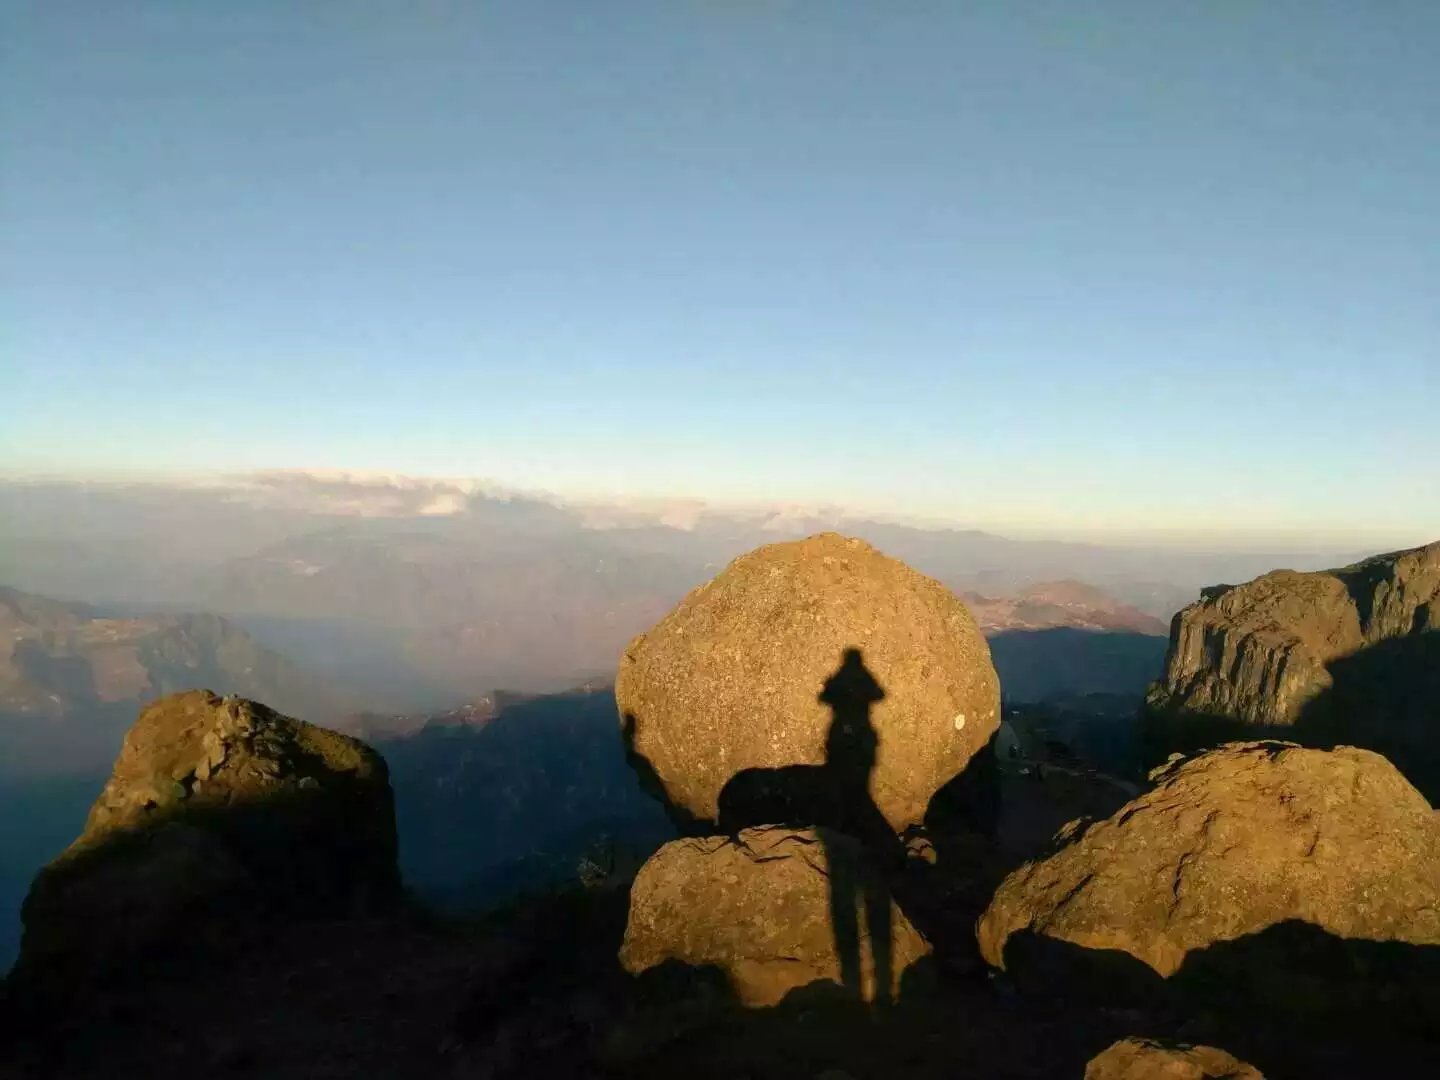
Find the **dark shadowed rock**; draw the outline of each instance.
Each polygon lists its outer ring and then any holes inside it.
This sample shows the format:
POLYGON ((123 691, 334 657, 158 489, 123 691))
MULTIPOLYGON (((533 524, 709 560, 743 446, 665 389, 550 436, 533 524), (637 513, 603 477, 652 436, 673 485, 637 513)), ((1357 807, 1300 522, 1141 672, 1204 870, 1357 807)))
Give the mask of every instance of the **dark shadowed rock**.
POLYGON ((868 796, 895 832, 922 820, 932 795, 988 744, 999 723, 999 687, 987 645, 963 604, 943 586, 864 543, 832 533, 763 547, 735 560, 717 578, 689 594, 671 614, 629 646, 619 667, 615 691, 632 751, 650 780, 683 816, 710 825, 719 821, 721 791, 741 771, 827 764, 834 725, 843 710, 836 700, 836 685, 865 713, 879 743, 865 751, 874 763, 868 778, 868 796), (872 690, 864 696, 850 690, 866 679, 872 690))
POLYGON ((1370 974, 1382 982, 1389 947, 1440 945, 1440 818, 1403 776, 1377 754, 1353 748, 1322 751, 1274 742, 1235 744, 1154 771, 1156 787, 1103 821, 1080 830, 1049 857, 1027 864, 1004 880, 977 926, 980 949, 989 963, 1041 979, 1059 977, 1054 964, 1068 954, 1110 958, 1113 973, 1130 964, 1129 976, 1196 976, 1210 991, 1238 998, 1242 985, 1260 986, 1300 1007, 1303 995, 1340 1003, 1370 974))
POLYGON ((1433 799, 1440 788, 1440 541, 1436 544, 1372 558, 1342 569, 1310 573, 1276 570, 1241 586, 1217 586, 1174 618, 1164 677, 1152 687, 1148 699, 1154 741, 1162 748, 1187 749, 1239 736, 1244 727, 1293 729, 1293 737, 1310 745, 1356 744, 1386 754, 1433 799))
POLYGON ((718 968, 727 973, 737 999, 750 1006, 774 1005, 794 990, 816 984, 869 1001, 894 999, 905 970, 930 948, 890 898, 882 877, 857 840, 829 830, 758 828, 745 830, 736 838, 688 838, 666 844, 643 866, 632 887, 629 919, 619 959, 635 975, 674 960, 696 968, 718 968))
POLYGON ((1253 1067, 1214 1047, 1164 1043, 1148 1039, 1126 1038, 1116 1042, 1089 1062, 1085 1071, 1085 1080, 1263 1080, 1263 1075, 1253 1067))
POLYGON ((226 926, 274 913, 289 916, 342 916, 389 906, 399 892, 393 807, 384 759, 360 741, 278 714, 255 702, 190 690, 147 705, 127 736, 108 783, 93 806, 81 836, 37 876, 23 908, 25 930, 18 970, 21 976, 55 980, 88 968, 111 969, 138 957, 184 953, 209 937, 224 937, 226 926))

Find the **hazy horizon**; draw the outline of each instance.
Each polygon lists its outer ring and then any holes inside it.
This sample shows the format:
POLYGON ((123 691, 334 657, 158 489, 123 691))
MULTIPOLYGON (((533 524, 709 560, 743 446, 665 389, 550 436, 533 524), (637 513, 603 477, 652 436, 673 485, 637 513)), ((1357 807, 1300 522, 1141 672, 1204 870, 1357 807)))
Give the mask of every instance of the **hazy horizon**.
POLYGON ((553 490, 516 484, 494 476, 414 476, 382 471, 370 472, 296 468, 244 472, 138 470, 20 471, 0 467, 0 484, 227 491, 251 495, 282 490, 293 508, 342 517, 447 517, 467 512, 462 497, 536 500, 591 514, 587 527, 603 529, 655 524, 687 531, 706 515, 776 519, 867 520, 921 530, 978 531, 1016 540, 1103 545, 1107 547, 1205 552, 1376 554, 1426 545, 1440 539, 1440 522, 1429 532, 1420 529, 1384 533, 1362 530, 1320 532, 1205 529, 1142 530, 1028 527, 1024 524, 963 517, 948 518, 888 511, 876 505, 707 498, 694 492, 636 496, 597 490, 553 490), (294 502, 296 487, 314 484, 342 493, 338 499, 294 502), (372 495, 370 502, 343 494, 345 489, 372 495), (403 504, 387 498, 391 492, 409 496, 403 504), (430 492, 429 502, 414 502, 415 493, 430 492))

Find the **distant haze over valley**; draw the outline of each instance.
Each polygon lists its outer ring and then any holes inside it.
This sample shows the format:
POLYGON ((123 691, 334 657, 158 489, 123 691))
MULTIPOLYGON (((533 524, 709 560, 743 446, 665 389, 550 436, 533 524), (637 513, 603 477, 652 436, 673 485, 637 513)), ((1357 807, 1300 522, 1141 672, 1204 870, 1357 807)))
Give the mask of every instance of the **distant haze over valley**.
POLYGON ((392 764, 406 876, 436 902, 461 908, 500 900, 515 890, 564 879, 595 843, 654 845, 666 834, 662 815, 635 785, 617 730, 611 681, 626 645, 737 556, 761 545, 827 531, 858 536, 943 582, 961 597, 987 638, 1010 715, 1110 766, 1128 768, 1136 753, 1132 721, 1147 688, 1163 671, 1170 617, 1210 585, 1245 581, 1277 566, 1305 569, 1345 564, 1364 552, 1197 550, 1011 538, 980 530, 889 520, 839 509, 722 507, 701 502, 573 501, 468 482, 272 473, 201 483, 0 482, 0 784, 27 825, 0 840, 0 965, 14 953, 14 915, 32 872, 74 834, 127 728, 144 702, 193 686, 248 698, 372 739, 392 764), (522 819, 545 843, 506 844, 522 819), (454 849, 457 820, 471 839, 454 849))
POLYGON ((1278 565, 1307 569, 1342 563, 1361 553, 1346 551, 1217 551, 1012 539, 983 531, 890 522, 841 510, 720 508, 693 501, 662 505, 581 503, 452 481, 344 477, 291 472, 203 483, 106 483, 11 481, 0 484, 0 582, 42 598, 94 605, 125 618, 183 613, 222 616, 256 643, 382 710, 447 708, 494 690, 555 691, 610 674, 624 645, 735 556, 760 544, 832 530, 864 538, 961 593, 982 625, 991 633, 1059 628, 1163 636, 1169 616, 1212 584, 1245 580, 1278 565))

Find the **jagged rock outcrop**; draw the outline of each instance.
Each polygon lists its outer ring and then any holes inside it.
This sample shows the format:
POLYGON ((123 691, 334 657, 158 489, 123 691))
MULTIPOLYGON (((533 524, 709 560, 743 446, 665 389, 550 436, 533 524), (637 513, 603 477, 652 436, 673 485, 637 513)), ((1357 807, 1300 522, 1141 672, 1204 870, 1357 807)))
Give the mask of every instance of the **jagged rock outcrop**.
POLYGON ((1213 730, 1233 738, 1226 724, 1295 727, 1301 741, 1319 743, 1351 742, 1383 752, 1434 795, 1433 779, 1440 782, 1440 546, 1439 542, 1417 549, 1375 557, 1348 567, 1309 574, 1280 569, 1241 586, 1206 589, 1202 599, 1174 616, 1164 677, 1151 688, 1148 701, 1156 741, 1177 748, 1204 744, 1213 730))
POLYGON ((930 948, 889 896, 879 869, 859 842, 831 829, 749 828, 736 837, 688 838, 668 843, 646 862, 632 886, 629 918, 620 957, 624 969, 637 974, 674 960, 697 968, 718 967, 727 974, 738 1000, 749 1006, 769 1006, 781 1001, 790 991, 820 983, 869 1001, 896 999, 903 972, 930 948))
POLYGON ((994 966, 1049 977, 1043 966, 1083 957, 1138 960, 1154 976, 1183 979, 1239 999, 1247 988, 1279 999, 1309 997, 1336 1004, 1373 989, 1397 969, 1419 980, 1423 952, 1432 971, 1440 942, 1440 816, 1388 761, 1371 752, 1345 746, 1329 752, 1276 742, 1237 743, 1154 771, 1155 787, 1100 823, 1075 826, 1067 842, 1047 858, 1027 864, 1004 880, 977 926, 983 956, 994 966))
POLYGON ((616 694, 631 751, 645 774, 680 815, 713 826, 721 817, 722 791, 739 772, 835 764, 837 734, 848 740, 849 765, 867 774, 868 796, 895 832, 922 820, 931 797, 988 744, 999 722, 999 687, 987 644, 963 604, 948 589, 860 541, 831 533, 762 547, 735 560, 715 579, 690 593, 670 615, 629 645, 618 670, 616 694))
POLYGON ((335 917, 389 906, 399 893, 393 802, 384 760, 363 742, 278 714, 258 703, 197 690, 172 695, 146 706, 126 737, 111 776, 91 810, 81 836, 36 877, 22 911, 25 929, 18 969, 22 976, 62 981, 80 968, 111 969, 143 954, 183 953, 203 939, 225 936, 227 926, 271 914, 335 917))
POLYGON ((1148 1039, 1128 1038, 1117 1041, 1087 1064, 1084 1080, 1263 1080, 1263 1076, 1257 1069, 1214 1047, 1182 1044, 1168 1044, 1148 1039))

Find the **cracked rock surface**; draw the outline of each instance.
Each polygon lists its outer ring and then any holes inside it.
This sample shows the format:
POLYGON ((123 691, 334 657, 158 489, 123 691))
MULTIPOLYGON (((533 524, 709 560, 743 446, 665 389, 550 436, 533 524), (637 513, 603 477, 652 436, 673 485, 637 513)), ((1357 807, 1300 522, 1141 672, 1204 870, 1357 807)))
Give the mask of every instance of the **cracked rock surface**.
POLYGON ((671 960, 724 970, 739 1001, 750 1006, 775 1005, 790 991, 820 983, 871 1000, 896 997, 904 971, 930 948, 893 901, 857 839, 830 830, 765 827, 742 830, 737 837, 684 838, 665 845, 643 867, 631 889, 630 914, 620 958, 624 968, 635 975, 671 960), (832 903, 855 912, 853 938, 832 921, 832 903), (890 979, 877 978, 876 953, 882 957, 878 971, 890 968, 890 979), (852 957, 856 968, 847 974, 843 951, 852 957))

